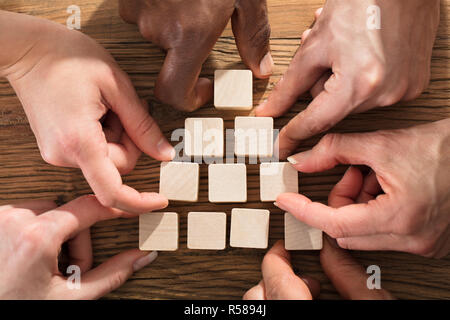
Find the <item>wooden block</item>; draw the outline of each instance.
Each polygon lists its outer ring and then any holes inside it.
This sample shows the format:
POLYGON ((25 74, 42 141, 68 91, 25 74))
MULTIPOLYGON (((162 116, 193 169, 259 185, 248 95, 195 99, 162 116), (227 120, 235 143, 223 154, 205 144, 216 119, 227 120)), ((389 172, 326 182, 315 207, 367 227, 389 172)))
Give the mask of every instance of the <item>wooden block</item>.
POLYGON ((322 231, 311 227, 308 225, 298 220, 291 214, 286 212, 284 217, 285 227, 285 250, 321 250, 323 245, 322 240, 322 231))
POLYGON ((255 248, 265 249, 268 245, 269 223, 270 212, 268 210, 250 209, 232 209, 230 243, 230 247, 255 248))
POLYGON ((215 70, 214 91, 214 104, 217 109, 228 110, 251 110, 253 106, 253 83, 252 72, 249 70, 215 70))
POLYGON ((194 202, 198 200, 199 180, 199 164, 195 163, 179 162, 161 162, 160 179, 160 184, 159 193, 165 196, 170 200, 194 202))
POLYGON ((224 154, 224 128, 223 119, 219 118, 187 118, 185 121, 185 146, 184 146, 186 155, 191 156, 196 156, 217 157, 222 158, 224 154))
POLYGON ((227 217, 225 213, 221 212, 188 212, 188 219, 187 246, 190 249, 224 250, 226 245, 226 223, 227 217))
POLYGON ((152 212, 150 213, 139 215, 139 248, 143 251, 151 251, 155 250, 162 251, 173 251, 178 249, 178 214, 173 212, 152 212))
POLYGON ((260 163, 260 197, 262 202, 275 201, 279 194, 289 192, 298 193, 298 171, 288 162, 274 162, 270 163, 260 163))
POLYGON ((208 169, 209 201, 213 203, 223 203, 236 202, 241 203, 247 201, 247 181, 246 168, 245 164, 209 164, 208 169))
POLYGON ((257 156, 262 157, 271 157, 273 154, 273 118, 269 117, 235 117, 235 156, 249 156, 253 157, 257 156))

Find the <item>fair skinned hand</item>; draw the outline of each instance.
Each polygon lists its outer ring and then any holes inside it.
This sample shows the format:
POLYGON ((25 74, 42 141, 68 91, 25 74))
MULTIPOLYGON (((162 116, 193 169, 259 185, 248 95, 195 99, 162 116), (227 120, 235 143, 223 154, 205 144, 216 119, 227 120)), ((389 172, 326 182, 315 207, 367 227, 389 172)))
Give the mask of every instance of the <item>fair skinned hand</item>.
POLYGON ((318 172, 330 169, 339 164, 364 165, 370 167, 372 171, 365 178, 358 168, 351 167, 331 192, 330 197, 340 197, 346 204, 336 209, 310 200, 303 195, 290 193, 281 194, 275 202, 279 207, 291 213, 298 219, 325 232, 336 240, 341 248, 360 250, 388 250, 408 252, 428 257, 440 258, 446 256, 450 250, 450 169, 450 118, 436 122, 400 130, 390 130, 367 133, 343 134, 328 134, 311 150, 294 155, 288 159, 298 171, 307 173, 318 172))
POLYGON ((259 78, 267 78, 272 74, 273 61, 269 51, 270 26, 268 22, 266 0, 154 0, 119 0, 120 15, 127 22, 137 24, 142 36, 167 52, 165 60, 155 85, 155 96, 163 102, 185 111, 192 111, 200 107, 211 99, 213 92, 213 84, 211 80, 206 78, 199 78, 202 67, 217 40, 231 18, 233 31, 238 49, 244 63, 252 70, 254 75, 259 78))
POLYGON ((282 129, 278 138, 280 158, 284 159, 291 154, 302 140, 327 130, 351 113, 360 113, 375 107, 391 105, 402 100, 411 100, 419 96, 428 85, 430 77, 430 68, 432 49, 439 22, 440 0, 349 0, 327 0, 323 8, 316 11, 316 22, 312 28, 305 31, 302 37, 302 43, 285 74, 267 100, 256 109, 256 115, 278 117, 287 111, 296 101, 299 96, 310 90, 314 99, 307 108, 295 117, 282 129), (366 22, 371 18, 367 11, 370 5, 378 5, 381 10, 381 29, 369 29, 366 22))
POLYGON ((84 196, 57 208, 52 201, 32 201, 14 205, 0 206, 0 284, 0 299, 96 299, 119 287, 135 272, 152 262, 157 256, 156 252, 142 252, 137 249, 130 250, 119 254, 111 258, 97 267, 92 269, 93 260, 90 233, 89 228, 98 221, 130 216, 132 215, 116 209, 106 208, 99 203, 95 196, 84 196), (81 273, 80 289, 69 289, 67 285, 67 279, 58 269, 58 257, 62 244, 67 241, 68 245, 70 264, 79 266, 81 273))
MULTIPOLYGON (((283 241, 278 241, 267 253, 264 258, 262 264, 262 274, 263 278, 258 284, 247 291, 244 295, 243 300, 311 300, 318 297, 320 292, 320 285, 318 281, 309 277, 300 277, 294 273, 291 265, 289 252, 285 250, 283 241)), ((320 260, 323 270, 343 299, 352 300, 390 300, 395 298, 389 292, 383 289, 377 289, 369 290, 367 287, 367 280, 368 276, 363 267, 345 250, 338 248, 336 244, 331 244, 334 240, 326 238, 324 241, 324 246, 320 254, 320 260)))
POLYGON ((0 53, 0 62, 4 63, 0 71, 0 75, 7 77, 23 106, 44 160, 52 165, 59 166, 80 168, 92 189, 102 204, 131 212, 143 212, 165 207, 168 199, 156 193, 141 193, 122 183, 121 175, 130 172, 134 167, 141 151, 158 160, 171 160, 175 152, 149 114, 146 106, 138 97, 128 77, 119 67, 110 54, 97 43, 82 33, 71 30, 52 22, 24 15, 0 11, 0 21, 11 28, 11 34, 0 37, 0 41, 6 42, 9 52, 15 53, 19 58, 10 57, 13 62, 4 61, 0 53), (30 38, 26 42, 23 38, 30 38))

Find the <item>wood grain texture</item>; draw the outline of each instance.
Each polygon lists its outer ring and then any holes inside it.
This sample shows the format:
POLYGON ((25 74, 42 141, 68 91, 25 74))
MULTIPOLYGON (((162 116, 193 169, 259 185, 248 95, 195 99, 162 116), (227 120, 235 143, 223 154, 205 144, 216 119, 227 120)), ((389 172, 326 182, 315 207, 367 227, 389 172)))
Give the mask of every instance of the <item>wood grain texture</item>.
POLYGON ((245 164, 239 163, 233 164, 212 164, 208 165, 208 198, 211 203, 240 203, 247 202, 247 169, 245 164))
POLYGON ((177 201, 182 201, 195 202, 198 200, 199 186, 199 163, 178 162, 172 161, 170 162, 162 162, 160 169, 159 194, 160 193, 168 198, 166 199, 177 201))
POLYGON ((270 117, 245 117, 239 116, 235 118, 235 155, 238 157, 243 157, 248 156, 252 158, 258 157, 261 159, 272 157, 273 153, 274 128, 274 120, 270 117))
POLYGON ((270 211, 262 209, 234 208, 231 212, 230 247, 245 248, 266 249, 268 246, 270 211))
MULTIPOLYGON (((226 212, 229 225, 232 205, 208 203, 207 194, 207 169, 203 167, 200 171, 200 202, 172 204, 168 209, 180 213, 180 249, 175 252, 162 252, 154 263, 135 274, 126 284, 106 297, 113 298, 168 299, 186 298, 201 299, 239 298, 261 279, 260 266, 265 250, 231 248, 217 252, 186 250, 187 213, 191 211, 209 211, 226 212)), ((91 192, 79 170, 53 167, 43 162, 24 113, 14 92, 5 80, 0 80, 0 203, 4 204, 29 199, 54 199, 62 203, 91 192)), ((82 11, 82 31, 96 39, 113 55, 120 65, 130 76, 140 96, 152 103, 151 112, 167 136, 176 128, 183 128, 185 117, 224 117, 226 128, 234 128, 234 115, 221 113, 210 104, 191 114, 181 113, 157 102, 153 95, 154 84, 164 59, 164 53, 155 46, 142 39, 135 26, 123 23, 117 13, 116 0, 76 0, 82 11)), ((450 31, 448 25, 450 10, 450 0, 441 0, 441 20, 432 58, 430 85, 420 97, 413 101, 350 116, 333 128, 333 132, 358 132, 405 127, 450 117, 450 31)), ((383 287, 401 299, 441 298, 450 299, 450 257, 439 260, 428 259, 403 253, 381 252, 353 252, 354 256, 365 266, 375 264, 381 267, 383 287)), ((272 28, 271 47, 276 67, 274 76, 267 80, 254 80, 254 105, 260 103, 270 92, 287 67, 300 42, 300 34, 312 24, 314 11, 323 4, 323 0, 268 0, 269 16, 272 28)), ((122 219, 98 223, 92 230, 92 236, 95 264, 99 264, 115 254, 138 246, 138 219, 122 219)), ((66 9, 74 0, 1 0, 0 9, 29 14, 64 23, 68 16, 66 9)), ((212 79, 215 69, 244 68, 236 49, 231 29, 227 27, 204 66, 201 74, 212 79)), ((283 237, 283 212, 259 200, 259 165, 248 166, 248 203, 241 206, 271 210, 269 246, 283 237)), ((341 177, 346 168, 340 167, 318 174, 301 174, 300 192, 314 200, 325 202, 330 189, 341 177)), ((315 277, 321 282, 321 298, 339 298, 337 293, 321 270, 317 252, 293 252, 292 256, 293 264, 300 274, 315 277)), ((158 191, 160 163, 142 155, 134 171, 124 178, 125 182, 141 191, 158 191)), ((311 99, 305 95, 287 114, 275 120, 275 128, 281 128, 287 121, 304 108, 311 99)), ((304 141, 299 150, 311 148, 319 137, 304 141)))
POLYGON ((285 250, 318 250, 322 249, 323 245, 322 235, 322 231, 311 227, 295 218, 292 214, 286 212, 284 217, 285 239, 285 250))
POLYGON ((216 70, 214 74, 214 104, 217 109, 226 110, 251 110, 253 106, 253 76, 251 70, 216 70))
POLYGON ((217 250, 224 250, 226 246, 226 222, 227 218, 226 213, 222 212, 188 212, 187 248, 192 249, 217 250))
POLYGON ((260 198, 262 202, 274 202, 279 194, 288 192, 298 193, 299 185, 297 170, 288 162, 269 162, 260 164, 260 198))
POLYGON ((174 212, 150 212, 139 216, 139 249, 145 251, 174 251, 178 249, 179 229, 178 214, 174 212))

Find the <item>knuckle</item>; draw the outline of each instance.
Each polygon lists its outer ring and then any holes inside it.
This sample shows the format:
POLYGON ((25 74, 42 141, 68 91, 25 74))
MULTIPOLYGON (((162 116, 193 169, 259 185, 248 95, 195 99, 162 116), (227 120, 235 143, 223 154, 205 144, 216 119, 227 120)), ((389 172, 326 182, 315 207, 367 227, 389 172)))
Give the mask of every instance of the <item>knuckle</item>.
POLYGON ((316 147, 317 147, 317 151, 327 153, 331 150, 337 145, 338 145, 340 140, 341 140, 342 136, 341 134, 333 133, 329 133, 324 136, 320 141, 316 147))
POLYGON ((121 271, 117 271, 109 278, 108 285, 108 291, 110 292, 116 289, 122 285, 127 280, 127 276, 122 272, 121 271))
POLYGON ((423 87, 419 86, 416 86, 412 88, 408 90, 408 91, 404 97, 403 100, 405 101, 409 101, 413 100, 417 98, 421 95, 423 91, 423 87))
POLYGON ((187 98, 186 100, 182 95, 173 94, 171 86, 163 84, 159 82, 155 85, 154 93, 155 97, 160 101, 173 107, 178 110, 190 112, 195 110, 195 106, 193 103, 189 103, 187 98))
POLYGON ((388 94, 382 97, 379 102, 378 105, 382 107, 385 106, 389 106, 394 104, 398 102, 403 99, 408 89, 408 81, 404 80, 402 80, 396 87, 396 89, 388 94))
POLYGON ((156 121, 155 123, 154 119, 147 115, 139 121, 136 128, 138 135, 143 136, 149 135, 154 130, 156 126, 156 121))
POLYGON ((421 239, 415 242, 412 252, 412 253, 420 255, 428 258, 432 258, 436 256, 436 247, 437 241, 434 239, 421 239))
POLYGON ((382 85, 385 79, 386 75, 385 68, 381 63, 377 62, 369 61, 371 62, 362 67, 362 72, 358 79, 358 83, 362 84, 362 88, 361 95, 366 99, 372 96, 382 85))
POLYGON ((262 19, 256 26, 254 31, 249 37, 249 42, 253 47, 260 48, 264 48, 268 46, 271 32, 271 29, 267 19, 262 19))
POLYGON ((48 228, 46 228, 44 223, 38 222, 32 222, 23 229, 20 237, 21 249, 27 252, 42 252, 48 250, 48 241, 45 240, 48 238, 43 236, 48 233, 48 228))

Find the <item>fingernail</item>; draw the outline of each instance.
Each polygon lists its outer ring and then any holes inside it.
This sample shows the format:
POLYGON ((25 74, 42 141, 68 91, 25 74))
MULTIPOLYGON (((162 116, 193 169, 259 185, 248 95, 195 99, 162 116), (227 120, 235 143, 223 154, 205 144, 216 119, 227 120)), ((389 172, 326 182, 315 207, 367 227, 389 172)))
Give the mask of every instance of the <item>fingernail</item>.
POLYGON ((279 208, 279 206, 277 202, 274 202, 273 205, 279 208))
POLYGON ((294 165, 296 165, 298 162, 291 156, 287 158, 287 161, 294 165))
POLYGON ((142 269, 143 268, 148 265, 156 259, 158 255, 157 252, 158 251, 153 251, 147 255, 144 256, 135 261, 133 265, 133 271, 135 272, 142 269))
POLYGON ((175 150, 171 144, 163 137, 158 143, 157 145, 157 149, 164 159, 171 160, 175 157, 176 153, 175 150))
POLYGON ((295 155, 295 159, 296 163, 297 164, 303 161, 305 161, 309 158, 312 153, 312 150, 308 150, 303 152, 302 152, 295 155))
POLYGON ((270 75, 272 74, 272 70, 274 66, 274 63, 271 55, 269 51, 263 58, 260 63, 260 71, 261 75, 265 76, 270 75))

